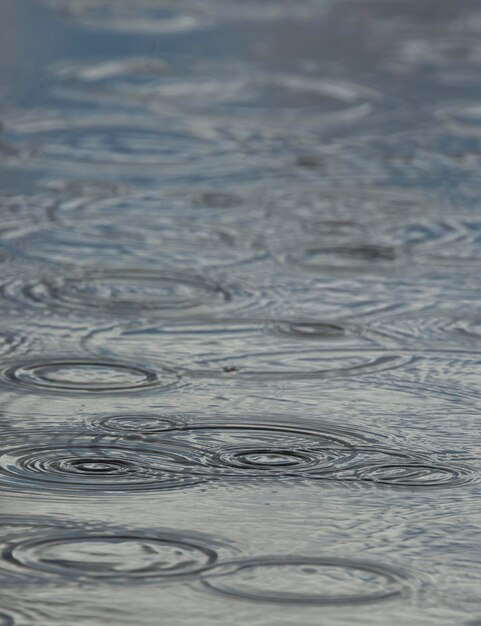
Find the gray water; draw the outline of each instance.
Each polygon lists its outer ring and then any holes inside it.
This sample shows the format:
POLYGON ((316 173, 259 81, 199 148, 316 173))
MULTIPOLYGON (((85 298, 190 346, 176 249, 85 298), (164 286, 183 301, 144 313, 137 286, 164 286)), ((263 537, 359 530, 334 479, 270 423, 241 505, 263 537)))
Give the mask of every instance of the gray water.
POLYGON ((472 0, 0 0, 0 402, 0 626, 298 626, 467 626, 481 623, 480 503, 481 261, 481 6, 472 0))

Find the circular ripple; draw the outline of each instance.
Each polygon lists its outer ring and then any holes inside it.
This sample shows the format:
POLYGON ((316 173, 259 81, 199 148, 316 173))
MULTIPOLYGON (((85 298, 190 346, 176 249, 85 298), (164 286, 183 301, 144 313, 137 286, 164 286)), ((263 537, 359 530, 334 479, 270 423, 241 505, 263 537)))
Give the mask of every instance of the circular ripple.
POLYGON ((92 421, 92 426, 113 434, 136 435, 164 432, 182 428, 183 422, 177 418, 166 417, 148 414, 127 414, 125 415, 117 415, 104 417, 92 421))
POLYGON ((381 565, 343 559, 287 556, 274 556, 245 559, 218 566, 202 578, 203 584, 212 590, 233 596, 259 601, 328 605, 359 604, 379 601, 401 595, 404 589, 403 575, 390 568, 381 565))
POLYGON ((170 370, 163 370, 160 377, 156 372, 146 369, 121 363, 83 359, 77 360, 56 360, 41 362, 37 361, 17 364, 4 369, 2 373, 3 379, 7 382, 32 389, 88 393, 126 392, 153 387, 164 389, 169 388, 178 381, 178 376, 170 370))
POLYGON ((481 136, 481 105, 477 104, 472 104, 448 109, 442 109, 437 112, 437 116, 445 123, 448 129, 458 134, 470 136, 481 136))
POLYGON ((96 175, 100 166, 109 174, 121 173, 126 176, 135 177, 160 176, 181 180, 186 177, 205 175, 206 169, 211 172, 216 169, 226 176, 244 171, 250 166, 227 129, 212 125, 209 130, 193 120, 185 120, 181 123, 171 115, 167 118, 154 116, 116 115, 95 114, 87 115, 82 113, 61 117, 54 113, 41 113, 36 113, 13 116, 6 121, 6 128, 9 141, 18 151, 16 162, 48 169, 71 174, 96 175))
POLYGON ((64 81, 60 88, 62 93, 79 100, 116 103, 120 97, 123 102, 139 105, 146 105, 160 112, 182 108, 193 114, 198 113, 206 115, 228 116, 232 122, 232 112, 245 123, 260 117, 268 124, 277 121, 270 115, 274 110, 277 116, 295 118, 299 110, 318 121, 327 122, 348 122, 362 118, 371 113, 380 96, 374 90, 358 85, 334 79, 276 73, 253 72, 251 68, 238 63, 228 66, 209 63, 188 63, 186 67, 178 67, 169 74, 165 63, 158 59, 124 59, 117 62, 86 65, 70 64, 57 68, 57 76, 64 81))
POLYGON ((170 440, 192 450, 202 450, 200 460, 207 474, 237 477, 268 476, 321 477, 354 465, 359 454, 363 454, 365 442, 361 437, 354 434, 335 430, 296 429, 281 425, 267 424, 234 424, 230 426, 225 424, 186 426, 182 429, 169 433, 170 440))
POLYGON ((6 487, 15 489, 26 488, 35 493, 41 493, 46 490, 63 491, 78 496, 79 493, 93 493, 101 491, 140 492, 152 490, 162 490, 193 485, 200 479, 200 475, 196 476, 196 468, 201 464, 195 456, 195 450, 182 447, 171 442, 162 442, 155 446, 123 443, 116 439, 83 436, 69 439, 51 437, 48 441, 40 439, 20 447, 12 447, 3 451, 0 457, 0 483, 6 487))
POLYGON ((325 350, 297 350, 287 349, 282 351, 272 352, 256 352, 235 357, 207 358, 196 361, 185 371, 192 376, 204 377, 241 378, 252 378, 256 380, 304 380, 345 378, 373 374, 401 367, 410 360, 406 357, 366 350, 361 350, 349 352, 329 352, 325 350))
POLYGON ((290 336, 301 339, 324 340, 337 339, 345 337, 348 331, 343 325, 324 322, 286 322, 280 321, 269 324, 267 327, 275 333, 290 336))
POLYGON ((308 451, 285 449, 280 449, 273 447, 259 448, 247 447, 240 450, 236 449, 223 452, 215 456, 220 463, 228 468, 237 469, 250 473, 263 473, 287 475, 293 475, 306 474, 314 471, 321 473, 333 471, 338 467, 346 464, 356 456, 355 451, 345 450, 318 451, 314 450, 308 451))
POLYGON ((230 295, 220 287, 198 278, 146 270, 111 270, 52 280, 45 280, 32 285, 25 285, 23 291, 24 295, 33 301, 59 305, 75 309, 81 308, 99 310, 117 314, 130 314, 148 311, 157 311, 162 313, 175 312, 186 309, 190 310, 210 305, 214 302, 225 302, 230 300, 230 295))
POLYGON ((238 464, 239 467, 243 467, 259 469, 274 467, 287 467, 304 465, 312 463, 313 459, 306 454, 298 452, 293 452, 289 450, 279 450, 266 448, 268 449, 254 449, 242 452, 235 452, 229 455, 229 461, 233 464, 238 464))
POLYGON ((198 574, 213 566, 217 559, 217 554, 213 549, 169 536, 138 536, 134 534, 113 535, 107 534, 70 535, 42 538, 21 542, 7 548, 2 556, 11 563, 20 567, 69 578, 133 579, 170 578, 198 574))
POLYGON ((309 248, 298 253, 289 254, 285 259, 288 263, 303 269, 317 272, 333 270, 367 271, 391 268, 398 258, 398 251, 391 246, 367 245, 338 246, 315 248, 309 248))
MULTIPOLYGON (((205 98, 200 98, 190 100, 192 108, 210 109, 214 108, 218 113, 235 111, 238 116, 246 115, 250 118, 256 115, 265 115, 275 110, 277 114, 285 115, 296 114, 302 109, 303 114, 312 116, 323 121, 347 121, 359 119, 369 114, 373 110, 372 102, 377 99, 377 94, 371 90, 357 85, 334 80, 279 74, 261 74, 255 75, 250 71, 242 78, 228 76, 216 83, 212 83, 210 90, 204 90, 205 98)), ((205 86, 206 80, 194 79, 190 78, 187 82, 178 81, 179 93, 183 93, 187 90, 199 94, 199 83, 205 86)), ((162 97, 162 89, 158 89, 157 94, 162 97)))
POLYGON ((436 487, 453 486, 465 483, 470 480, 470 473, 466 470, 462 468, 427 464, 414 462, 412 463, 389 463, 365 467, 355 473, 358 480, 394 486, 417 487, 436 487))

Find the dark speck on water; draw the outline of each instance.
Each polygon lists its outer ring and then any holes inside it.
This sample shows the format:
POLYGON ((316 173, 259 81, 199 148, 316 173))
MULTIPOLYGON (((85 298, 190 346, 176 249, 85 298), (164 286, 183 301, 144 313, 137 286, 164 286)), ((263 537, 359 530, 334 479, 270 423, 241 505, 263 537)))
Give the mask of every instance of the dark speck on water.
POLYGON ((366 626, 480 625, 481 339, 479 274, 481 269, 481 5, 473 0, 0 0, 0 626, 366 626))

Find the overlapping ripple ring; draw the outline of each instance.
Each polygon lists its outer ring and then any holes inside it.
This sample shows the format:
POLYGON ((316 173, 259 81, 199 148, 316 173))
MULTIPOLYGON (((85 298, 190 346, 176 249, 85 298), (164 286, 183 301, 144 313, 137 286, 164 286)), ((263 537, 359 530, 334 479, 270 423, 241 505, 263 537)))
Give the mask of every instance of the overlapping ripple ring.
POLYGON ((214 302, 228 302, 231 298, 230 294, 220 286, 195 276, 144 269, 114 269, 103 271, 94 271, 73 276, 44 279, 32 284, 25 284, 21 289, 24 296, 34 302, 65 307, 72 309, 85 309, 98 310, 116 314, 130 314, 148 311, 168 313, 208 306, 212 307, 214 302))
POLYGON ((203 465, 203 470, 208 477, 222 476, 230 478, 255 478, 287 476, 294 477, 317 478, 331 475, 338 470, 342 470, 356 463, 358 448, 362 451, 365 443, 362 438, 342 430, 331 430, 297 429, 286 425, 262 424, 187 425, 168 433, 169 440, 194 450, 202 450, 198 458, 203 465))
POLYGON ((164 368, 160 371, 156 371, 128 363, 107 360, 103 361, 83 358, 75 359, 47 359, 43 360, 39 359, 15 363, 4 368, 0 373, 4 382, 33 390, 69 393, 120 393, 152 388, 166 390, 177 384, 180 376, 168 368, 164 368))
POLYGON ((332 351, 311 349, 302 351, 289 349, 276 352, 261 352, 232 357, 218 358, 205 358, 201 361, 194 362, 195 367, 185 368, 185 374, 195 377, 249 378, 257 380, 305 380, 346 378, 372 374, 402 367, 411 361, 411 357, 404 355, 390 354, 380 350, 370 350, 332 351))
POLYGON ((214 547, 197 542, 196 538, 158 531, 150 534, 127 532, 121 534, 103 533, 59 533, 23 541, 9 545, 5 549, 2 556, 11 565, 25 569, 68 579, 84 578, 133 581, 151 579, 175 579, 180 577, 197 575, 213 566, 216 562, 218 557, 214 547))
POLYGON ((178 418, 174 417, 144 413, 140 414, 107 415, 97 418, 91 421, 89 425, 95 429, 100 429, 111 434, 130 436, 167 432, 172 430, 176 430, 184 426, 184 422, 178 418))
POLYGON ((241 559, 224 564, 220 564, 202 577, 202 583, 211 590, 228 595, 253 601, 323 605, 346 605, 370 603, 389 599, 402 595, 405 589, 404 574, 384 565, 360 561, 334 558, 291 556, 266 556, 262 557, 241 559))
POLYGON ((5 123, 7 137, 18 152, 16 160, 41 167, 55 167, 64 171, 79 170, 93 172, 103 167, 110 171, 121 171, 128 175, 141 172, 143 176, 163 168, 166 176, 169 170, 174 177, 190 176, 201 168, 202 160, 219 165, 221 160, 226 173, 232 168, 235 172, 244 166, 238 158, 232 162, 224 158, 231 140, 225 137, 219 137, 216 129, 208 130, 185 120, 181 123, 171 116, 167 119, 147 116, 74 114, 62 117, 54 112, 36 112, 10 117, 5 123))
POLYGON ((197 469, 201 465, 194 450, 173 442, 164 442, 160 445, 148 445, 138 442, 134 444, 114 437, 77 435, 68 437, 31 437, 31 441, 21 446, 11 444, 0 454, 0 488, 17 490, 22 489, 39 495, 46 491, 62 492, 76 497, 80 494, 93 494, 101 492, 137 492, 162 490, 192 486, 204 478, 197 469))

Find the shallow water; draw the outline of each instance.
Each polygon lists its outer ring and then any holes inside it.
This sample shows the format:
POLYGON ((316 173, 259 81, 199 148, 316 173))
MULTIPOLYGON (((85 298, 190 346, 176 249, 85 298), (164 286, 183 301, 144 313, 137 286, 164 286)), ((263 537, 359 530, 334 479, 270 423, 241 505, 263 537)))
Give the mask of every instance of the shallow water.
POLYGON ((481 624, 480 508, 481 306, 478 275, 481 264, 480 166, 481 160, 481 10, 475 0, 243 0, 2 0, 0 7, 0 432, 0 626, 199 625, 306 626, 447 626, 481 624))

